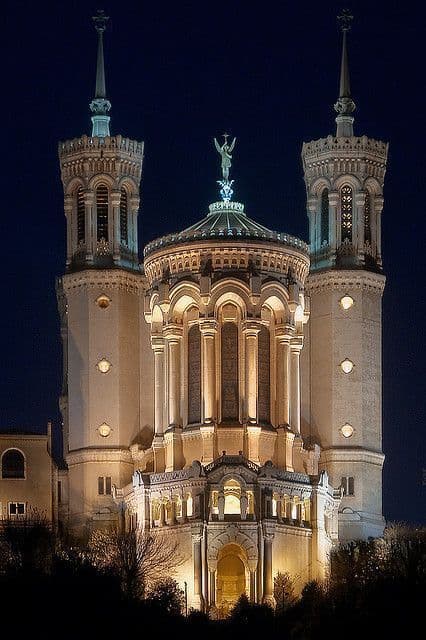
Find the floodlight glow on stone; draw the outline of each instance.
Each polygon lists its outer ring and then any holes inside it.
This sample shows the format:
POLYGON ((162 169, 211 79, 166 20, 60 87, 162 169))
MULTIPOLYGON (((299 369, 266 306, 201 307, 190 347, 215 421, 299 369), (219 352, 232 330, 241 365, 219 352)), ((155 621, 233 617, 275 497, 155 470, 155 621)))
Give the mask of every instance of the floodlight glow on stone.
POLYGON ((351 373, 354 367, 354 363, 350 360, 347 358, 341 362, 340 365, 341 368, 344 373, 347 374, 351 373))
POLYGON ((98 369, 101 373, 107 373, 110 369, 112 365, 111 364, 107 359, 103 358, 96 365, 98 369))
POLYGON ((98 427, 98 431, 101 436, 103 437, 107 437, 109 436, 111 432, 111 428, 108 424, 104 422, 98 427))
POLYGON ((350 296, 348 295, 344 295, 340 300, 340 306, 345 310, 347 310, 352 307, 354 303, 354 299, 350 296))
POLYGON ((104 293, 97 298, 96 302, 99 307, 103 309, 107 308, 110 304, 111 303, 111 299, 107 296, 104 293))
POLYGON ((348 438, 352 436, 354 432, 354 428, 349 423, 345 423, 341 428, 340 430, 342 434, 345 438, 348 438))

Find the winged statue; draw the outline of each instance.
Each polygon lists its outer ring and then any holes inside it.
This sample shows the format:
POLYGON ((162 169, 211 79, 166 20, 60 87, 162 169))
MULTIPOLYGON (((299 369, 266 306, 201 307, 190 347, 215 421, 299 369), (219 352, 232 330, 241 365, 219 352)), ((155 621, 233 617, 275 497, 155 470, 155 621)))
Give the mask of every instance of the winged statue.
POLYGON ((215 137, 214 142, 216 149, 221 156, 221 166, 222 170, 223 180, 227 182, 229 181, 229 171, 232 164, 232 152, 235 146, 236 140, 235 136, 233 140, 229 145, 227 139, 229 134, 223 134, 224 142, 221 146, 215 137))

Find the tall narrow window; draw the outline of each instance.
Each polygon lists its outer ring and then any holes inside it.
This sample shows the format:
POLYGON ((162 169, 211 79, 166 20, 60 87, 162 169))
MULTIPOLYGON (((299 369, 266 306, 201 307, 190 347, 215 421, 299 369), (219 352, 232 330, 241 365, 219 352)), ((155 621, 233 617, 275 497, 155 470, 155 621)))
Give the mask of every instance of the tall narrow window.
POLYGON ((328 243, 329 239, 329 191, 326 187, 322 192, 321 197, 321 218, 320 222, 321 226, 320 231, 320 242, 322 246, 324 243, 328 243))
POLYGON ((371 243, 371 197, 369 192, 367 191, 365 199, 364 212, 364 241, 371 243))
POLYGON ((343 488, 343 495, 346 496, 354 496, 355 492, 354 491, 354 477, 342 477, 341 480, 341 485, 343 488))
POLYGON ((96 190, 96 199, 97 221, 97 241, 104 240, 108 241, 108 189, 106 185, 99 185, 96 190))
POLYGON ((85 241, 85 207, 83 189, 82 187, 79 187, 77 194, 77 242, 79 243, 85 241))
POLYGON ((120 210, 120 236, 121 242, 127 245, 128 243, 128 195, 126 189, 121 187, 120 210))
POLYGON ((239 404, 238 381, 238 332, 237 325, 232 322, 226 322, 222 329, 221 358, 221 366, 222 414, 222 421, 235 421, 239 419, 239 404))
POLYGON ((341 189, 341 239, 343 243, 346 239, 347 241, 352 242, 353 213, 353 189, 348 185, 344 185, 341 189))
POLYGON ((268 328, 266 326, 262 326, 258 336, 258 406, 259 422, 270 423, 270 336, 268 328))
POLYGON ((188 423, 192 424, 196 423, 200 423, 201 419, 201 334, 198 325, 194 325, 189 329, 188 336, 188 423))

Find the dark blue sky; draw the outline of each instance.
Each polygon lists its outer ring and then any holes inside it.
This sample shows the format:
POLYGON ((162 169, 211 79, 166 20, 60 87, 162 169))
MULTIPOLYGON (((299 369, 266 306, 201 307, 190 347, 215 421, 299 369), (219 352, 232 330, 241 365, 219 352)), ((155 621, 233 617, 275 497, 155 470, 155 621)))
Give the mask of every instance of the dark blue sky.
MULTIPOLYGON (((333 104, 337 96, 340 43, 335 17, 342 7, 340 2, 229 2, 103 2, 103 8, 112 18, 106 37, 107 92, 112 104, 112 131, 146 142, 140 218, 140 247, 155 237, 188 225, 203 215, 216 194, 218 163, 211 139, 225 130, 239 138, 234 155, 235 197, 245 203, 247 212, 261 223, 307 239, 305 194, 300 156, 302 142, 334 133, 333 104)), ((0 338, 1 430, 12 428, 42 429, 50 417, 59 430, 57 402, 60 387, 61 355, 54 283, 64 269, 65 225, 56 142, 90 132, 88 106, 94 91, 96 40, 90 18, 99 6, 80 0, 66 3, 5 2, 2 6, 2 167, 1 260, 3 283, 0 338)), ((425 185, 424 69, 425 9, 420 3, 380 1, 349 4, 356 17, 349 44, 352 89, 356 105, 355 132, 391 142, 383 219, 383 255, 388 280, 384 300, 384 449, 387 457, 384 474, 384 505, 386 518, 425 522, 425 487, 421 487, 422 467, 426 467, 422 434, 426 417, 426 386, 424 381, 426 313, 424 289, 425 185)))

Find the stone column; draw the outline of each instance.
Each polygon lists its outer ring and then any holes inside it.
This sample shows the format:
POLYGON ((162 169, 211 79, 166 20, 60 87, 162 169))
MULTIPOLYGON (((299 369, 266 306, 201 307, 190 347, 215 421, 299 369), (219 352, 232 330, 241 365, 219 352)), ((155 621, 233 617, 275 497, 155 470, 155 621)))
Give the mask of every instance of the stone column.
POLYGON ((224 491, 220 491, 218 495, 218 520, 223 522, 224 518, 225 497, 223 492, 224 491))
POLYGON ((293 431, 296 435, 300 433, 300 412, 301 408, 300 375, 300 353, 303 342, 303 337, 299 336, 292 339, 290 347, 291 354, 290 355, 291 364, 290 385, 291 392, 290 411, 290 424, 293 431))
POLYGON ((248 423, 257 424, 258 418, 257 404, 258 368, 258 334, 260 330, 260 326, 259 321, 253 320, 246 320, 243 324, 243 334, 245 338, 245 412, 248 423))
POLYGON ((364 242, 365 238, 364 229, 364 223, 365 203, 366 195, 365 191, 355 193, 354 202, 353 227, 353 244, 356 248, 358 259, 362 261, 364 257, 364 242))
POLYGON ((112 233, 110 237, 112 236, 113 258, 115 264, 118 264, 120 261, 120 240, 121 236, 120 225, 120 208, 121 192, 118 190, 112 190, 111 193, 112 219, 112 233))
POLYGON ((289 359, 290 341, 293 330, 290 326, 278 326, 275 331, 276 339, 276 395, 277 400, 276 417, 276 421, 278 425, 286 425, 290 424, 290 405, 289 390, 290 374, 289 359))
POLYGON ((154 469, 157 473, 165 470, 165 459, 164 438, 163 434, 164 428, 164 421, 163 417, 164 413, 164 381, 164 338, 161 336, 151 336, 151 345, 154 352, 154 436, 152 444, 154 456, 154 469))
POLYGON ((240 503, 240 512, 241 520, 246 520, 247 516, 248 506, 248 498, 246 493, 245 492, 241 494, 240 503))
POLYGON ((140 200, 139 197, 134 196, 130 198, 129 204, 130 208, 130 213, 128 223, 128 247, 137 257, 138 249, 137 222, 137 220, 140 200))
POLYGON ((192 532, 193 550, 194 583, 194 599, 193 604, 195 608, 202 610, 203 606, 202 585, 202 550, 201 546, 202 536, 202 531, 192 532))
POLYGON ((310 197, 307 201, 307 205, 309 220, 309 230, 310 246, 311 254, 315 252, 320 248, 319 232, 318 225, 316 225, 316 216, 320 206, 320 198, 316 197, 310 197))
POLYGON ((168 418, 169 428, 172 427, 180 426, 181 422, 180 407, 180 381, 181 359, 181 350, 182 328, 175 326, 165 328, 164 333, 168 347, 168 418))
POLYGON ((210 607, 215 607, 216 603, 216 570, 210 568, 209 571, 209 601, 210 607))
POLYGON ((336 191, 329 191, 329 232, 330 242, 331 258, 334 262, 335 259, 337 248, 340 244, 341 240, 341 233, 340 226, 338 223, 337 216, 339 197, 339 193, 336 191))
POLYGON ((187 520, 187 496, 185 495, 183 495, 182 500, 182 522, 186 522, 187 520))
POLYGON ((86 258, 86 262, 93 264, 93 256, 96 249, 96 244, 97 240, 96 235, 96 226, 93 221, 95 206, 95 194, 91 191, 85 191, 84 194, 85 216, 85 236, 86 258))
POLYGON ((164 386, 164 338, 161 336, 151 336, 151 345, 154 352, 154 425, 155 435, 163 435, 164 386))
POLYGON ((263 579, 263 602, 267 604, 274 604, 273 590, 272 573, 272 547, 273 535, 269 533, 264 533, 264 548, 263 579))
POLYGON ((375 219, 375 236, 377 255, 377 260, 379 265, 383 264, 382 263, 381 252, 381 216, 383 208, 384 202, 383 196, 376 196, 374 199, 374 205, 372 215, 375 219))
POLYGON ((75 222, 73 226, 73 222, 74 196, 70 195, 66 195, 64 201, 64 210, 66 219, 67 227, 67 251, 66 262, 67 266, 70 264, 72 259, 74 248, 77 249, 77 235, 76 231, 77 223, 77 212, 75 206, 75 213, 74 218, 75 222))
POLYGON ((208 319, 200 321, 200 331, 202 335, 202 388, 203 410, 203 421, 209 423, 214 422, 216 415, 216 399, 215 386, 216 374, 215 351, 215 339, 217 332, 217 324, 215 320, 208 319))
POLYGON ((249 598, 251 603, 255 603, 256 601, 256 570, 250 567, 250 591, 249 598))

